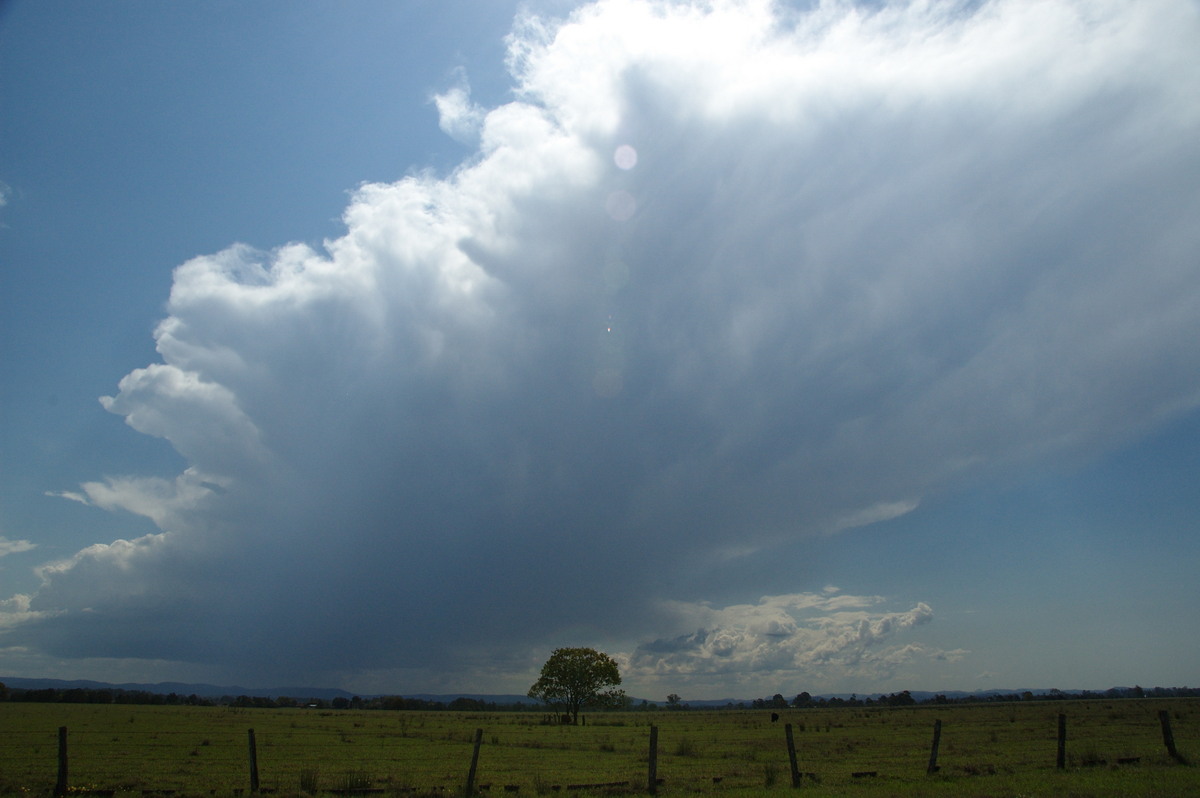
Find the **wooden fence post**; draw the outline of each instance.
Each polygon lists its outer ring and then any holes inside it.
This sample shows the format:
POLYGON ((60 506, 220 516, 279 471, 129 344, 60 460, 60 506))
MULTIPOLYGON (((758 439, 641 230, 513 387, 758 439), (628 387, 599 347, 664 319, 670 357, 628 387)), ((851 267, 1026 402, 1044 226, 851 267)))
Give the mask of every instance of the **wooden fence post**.
POLYGON ((252 728, 248 730, 248 746, 250 770, 250 789, 251 793, 259 793, 259 777, 256 748, 255 732, 252 728))
POLYGON ((798 767, 796 750, 794 740, 792 724, 785 724, 785 733, 793 788, 799 788, 801 785, 801 775, 798 767))
POLYGON ((648 792, 652 795, 656 794, 657 788, 657 748, 658 728, 654 725, 650 725, 650 735, 648 761, 648 792))
POLYGON ((67 731, 67 727, 63 726, 58 728, 58 753, 57 758, 58 764, 57 779, 54 794, 57 797, 65 796, 69 792, 68 779, 67 731))
POLYGON ((483 732, 482 728, 477 728, 475 732, 473 751, 467 781, 465 791, 466 796, 470 796, 474 793, 478 759, 482 738, 483 732))
POLYGON ((1187 760, 1178 752, 1176 748, 1170 723, 1169 712, 1166 710, 1159 710, 1159 716, 1162 733, 1163 742, 1170 756, 1176 761, 1182 764, 1187 764, 1187 760))
POLYGON ((1065 769, 1066 763, 1066 715, 1059 713, 1058 718, 1057 755, 1056 765, 1058 769, 1065 769))
POLYGON ((936 719, 934 726, 933 737, 930 756, 927 768, 927 775, 931 775, 939 771, 939 767, 937 763, 942 724, 941 719, 936 719))

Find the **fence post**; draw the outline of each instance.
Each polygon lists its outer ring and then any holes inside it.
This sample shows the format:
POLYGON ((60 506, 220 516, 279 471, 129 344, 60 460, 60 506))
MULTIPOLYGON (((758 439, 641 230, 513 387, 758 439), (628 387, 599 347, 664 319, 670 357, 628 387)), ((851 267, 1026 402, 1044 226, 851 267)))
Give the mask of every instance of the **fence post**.
POLYGON ((477 728, 475 732, 473 751, 467 781, 465 791, 466 796, 470 796, 474 793, 478 759, 482 738, 483 732, 482 728, 477 728))
POLYGON ((255 733, 252 728, 248 730, 248 742, 250 773, 250 789, 251 793, 259 793, 259 777, 256 748, 255 733))
POLYGON ((1159 710, 1159 716, 1162 733, 1163 742, 1170 756, 1176 761, 1182 764, 1186 764, 1187 760, 1178 752, 1176 748, 1170 723, 1169 712, 1166 710, 1159 710))
POLYGON ((796 750, 794 740, 792 724, 788 723, 785 726, 785 733, 793 788, 799 788, 801 785, 801 776, 798 767, 796 750))
POLYGON ((648 761, 648 792, 652 795, 656 794, 657 788, 657 748, 658 728, 654 725, 650 725, 650 735, 648 761))
POLYGON ((942 723, 940 719, 936 719, 934 726, 933 737, 930 756, 927 768, 927 774, 931 775, 938 772, 939 768, 937 764, 938 753, 941 733, 942 723))
POLYGON ((57 797, 65 796, 69 790, 68 781, 67 729, 67 727, 63 726, 58 728, 58 764, 57 779, 54 794, 57 797))
POLYGON ((1059 713, 1058 718, 1057 753, 1057 759, 1056 763, 1057 769, 1065 769, 1066 763, 1066 715, 1059 713))

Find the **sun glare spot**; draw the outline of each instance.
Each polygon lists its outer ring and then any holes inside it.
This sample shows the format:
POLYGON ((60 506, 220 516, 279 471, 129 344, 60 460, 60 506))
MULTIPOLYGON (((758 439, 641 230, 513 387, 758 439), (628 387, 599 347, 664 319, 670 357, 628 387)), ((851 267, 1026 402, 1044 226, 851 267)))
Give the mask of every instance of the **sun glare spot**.
POLYGON ((636 149, 629 145, 621 145, 615 150, 614 157, 615 164, 622 170, 629 170, 635 167, 637 163, 638 157, 636 149))

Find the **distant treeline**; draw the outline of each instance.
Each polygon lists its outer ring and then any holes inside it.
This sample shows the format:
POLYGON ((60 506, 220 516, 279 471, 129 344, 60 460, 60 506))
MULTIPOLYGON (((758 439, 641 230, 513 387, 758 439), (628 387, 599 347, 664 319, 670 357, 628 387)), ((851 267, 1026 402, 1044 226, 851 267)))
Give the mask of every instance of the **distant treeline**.
MULTIPOLYGON (((398 696, 315 698, 236 696, 206 697, 114 688, 9 688, 0 682, 0 701, 23 702, 158 705, 169 706, 225 706, 241 708, 302 708, 344 710, 498 711, 545 711, 546 706, 536 703, 498 703, 462 697, 447 702, 398 696)), ((894 707, 954 704, 1075 700, 1200 697, 1200 688, 1134 688, 1114 688, 1104 691, 1065 691, 1054 689, 1048 691, 951 695, 937 694, 920 700, 907 691, 870 697, 815 696, 802 692, 789 701, 780 694, 747 702, 733 702, 715 706, 708 704, 693 709, 764 709, 768 710, 861 707, 894 707)), ((647 701, 629 702, 622 709, 629 711, 660 709, 660 705, 647 701)), ((673 696, 662 709, 688 710, 692 707, 673 696)))
POLYGON ((1148 689, 1136 686, 1131 688, 1111 688, 1105 691, 1065 691, 1054 689, 1035 693, 1031 691, 1005 693, 963 694, 951 696, 936 694, 930 697, 917 699, 908 691, 864 698, 853 695, 848 698, 836 697, 815 697, 803 691, 789 702, 780 693, 770 698, 756 699, 749 704, 726 704, 724 708, 780 709, 793 708, 892 707, 903 706, 1042 701, 1200 697, 1200 688, 1179 687, 1175 688, 1156 687, 1148 689))

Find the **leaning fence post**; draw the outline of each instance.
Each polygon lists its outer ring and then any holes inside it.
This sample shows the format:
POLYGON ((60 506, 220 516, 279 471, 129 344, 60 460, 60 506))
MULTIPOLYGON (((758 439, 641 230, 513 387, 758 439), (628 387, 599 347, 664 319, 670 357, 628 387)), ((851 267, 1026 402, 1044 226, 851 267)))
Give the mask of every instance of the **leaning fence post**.
POLYGON ((789 723, 785 725, 785 733, 793 788, 799 788, 801 785, 801 776, 798 767, 796 750, 794 741, 792 725, 789 723))
POLYGON ((1058 769, 1065 769, 1066 763, 1066 715, 1059 713, 1058 718, 1057 757, 1056 765, 1058 769))
POLYGON ((58 764, 57 779, 54 793, 55 797, 64 796, 69 792, 68 781, 67 729, 66 725, 58 728, 58 764))
POLYGON ((476 773, 479 754, 483 732, 482 728, 477 728, 475 732, 473 751, 467 780, 465 793, 468 797, 474 793, 476 773))
POLYGON ((654 725, 650 725, 650 734, 648 760, 648 792, 652 795, 656 794, 657 786, 657 748, 658 728, 654 725))
POLYGON ((938 772, 939 768, 937 764, 938 753, 941 733, 942 723, 940 719, 936 719, 934 726, 933 737, 930 756, 927 768, 927 774, 931 775, 938 772))
POLYGON ((251 793, 259 793, 259 776, 257 760, 255 734, 252 728, 248 730, 248 742, 250 773, 250 789, 251 793))
POLYGON ((1170 723, 1169 712, 1166 710, 1159 710, 1159 716, 1163 739, 1164 744, 1170 756, 1179 763, 1186 764, 1187 760, 1178 752, 1176 748, 1170 723))

